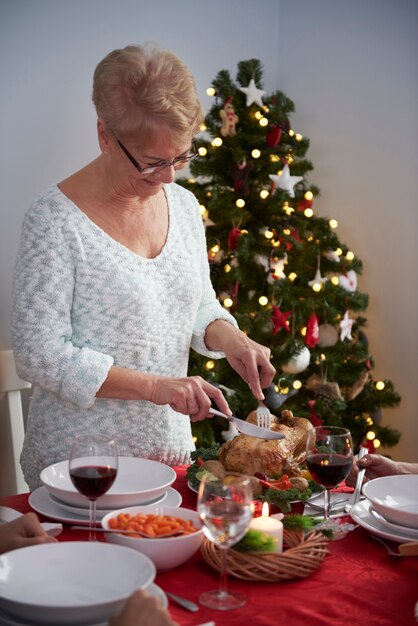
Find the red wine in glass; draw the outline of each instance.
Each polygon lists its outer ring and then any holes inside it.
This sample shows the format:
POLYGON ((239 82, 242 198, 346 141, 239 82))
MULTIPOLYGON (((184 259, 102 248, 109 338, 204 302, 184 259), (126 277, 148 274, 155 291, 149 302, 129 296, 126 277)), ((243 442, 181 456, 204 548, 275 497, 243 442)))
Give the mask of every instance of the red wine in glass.
POLYGON ((307 466, 312 476, 316 482, 327 488, 335 488, 346 479, 350 472, 352 465, 351 459, 339 454, 332 455, 316 453, 308 455, 307 460, 307 466))
POLYGON ((87 498, 95 500, 107 492, 113 484, 117 474, 117 469, 109 466, 81 466, 70 469, 70 476, 73 483, 77 490, 87 498))
POLYGON ((96 523, 96 500, 110 489, 117 475, 118 459, 116 441, 104 435, 82 434, 75 439, 72 445, 69 462, 69 475, 76 489, 89 500, 89 541, 96 541, 95 527, 96 523))
POLYGON ((329 518, 330 512, 330 490, 338 486, 349 474, 352 466, 353 452, 352 440, 350 431, 344 428, 331 426, 322 425, 314 428, 310 431, 307 438, 306 455, 307 466, 311 474, 315 481, 325 487, 325 494, 324 515, 325 519, 329 518))

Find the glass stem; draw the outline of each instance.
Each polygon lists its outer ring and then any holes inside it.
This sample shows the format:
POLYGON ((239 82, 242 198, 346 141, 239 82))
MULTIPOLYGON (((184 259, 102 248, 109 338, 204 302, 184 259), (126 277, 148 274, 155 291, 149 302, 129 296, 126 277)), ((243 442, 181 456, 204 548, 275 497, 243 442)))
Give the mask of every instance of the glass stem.
POLYGON ((90 500, 89 503, 89 541, 97 541, 95 529, 96 523, 96 500, 90 500))
POLYGON ((326 487, 324 497, 324 517, 325 519, 329 519, 330 515, 330 506, 331 502, 330 493, 330 489, 326 487))
POLYGON ((221 548, 221 562, 220 581, 219 594, 223 596, 228 595, 227 588, 227 556, 228 550, 225 548, 221 548))

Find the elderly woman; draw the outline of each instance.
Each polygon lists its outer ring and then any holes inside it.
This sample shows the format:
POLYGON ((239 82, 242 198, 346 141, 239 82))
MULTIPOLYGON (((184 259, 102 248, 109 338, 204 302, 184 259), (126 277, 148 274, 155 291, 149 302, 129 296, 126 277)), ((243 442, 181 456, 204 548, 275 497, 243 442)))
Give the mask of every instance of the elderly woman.
POLYGON ((263 398, 262 388, 269 386, 275 372, 269 361, 269 350, 255 343, 239 330, 234 319, 217 301, 209 276, 205 238, 197 200, 191 193, 174 183, 175 173, 196 155, 193 139, 203 118, 191 73, 174 54, 149 46, 131 46, 111 52, 96 67, 92 94, 98 117, 97 127, 100 156, 59 184, 51 186, 35 200, 25 217, 14 282, 13 345, 19 376, 35 384, 21 461, 25 477, 32 490, 39 485, 39 474, 43 467, 68 457, 73 436, 90 430, 117 436, 120 454, 159 460, 170 465, 186 463, 194 447, 189 420, 204 420, 213 401, 223 412, 231 413, 221 391, 199 377, 187 377, 189 347, 211 358, 225 357, 259 399, 263 398))

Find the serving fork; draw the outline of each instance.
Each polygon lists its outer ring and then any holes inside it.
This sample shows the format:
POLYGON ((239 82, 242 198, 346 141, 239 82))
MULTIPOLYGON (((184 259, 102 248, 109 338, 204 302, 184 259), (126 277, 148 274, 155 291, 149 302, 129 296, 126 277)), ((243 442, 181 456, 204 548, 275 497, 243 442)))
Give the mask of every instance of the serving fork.
POLYGON ((272 416, 269 410, 262 401, 259 401, 258 406, 256 411, 257 421, 257 425, 262 428, 269 429, 271 426, 272 416))
POLYGON ((233 423, 239 432, 254 437, 263 439, 276 440, 285 438, 285 435, 274 431, 269 428, 264 428, 233 416, 229 416, 211 407, 208 412, 208 413, 222 417, 233 423))

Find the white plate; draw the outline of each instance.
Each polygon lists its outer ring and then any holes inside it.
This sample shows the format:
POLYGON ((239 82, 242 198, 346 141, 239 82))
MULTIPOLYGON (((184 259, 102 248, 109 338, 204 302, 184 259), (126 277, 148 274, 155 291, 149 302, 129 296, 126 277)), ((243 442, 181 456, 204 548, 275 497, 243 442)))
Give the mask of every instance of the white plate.
POLYGON ((403 543, 415 540, 415 537, 405 528, 399 527, 399 531, 395 532, 388 528, 386 524, 375 518, 369 511, 370 501, 364 500, 353 506, 350 513, 352 519, 361 526, 370 532, 384 538, 401 543, 403 543))
POLYGON ((388 521, 377 511, 369 504, 369 511, 373 517, 381 523, 385 527, 390 531, 396 533, 400 532, 403 533, 406 531, 415 539, 418 540, 418 529, 412 528, 407 528, 404 526, 392 523, 388 521))
POLYGON ((365 484, 362 489, 363 494, 372 504, 373 508, 386 518, 390 522, 399 525, 414 529, 418 528, 418 474, 410 474, 408 475, 394 475, 377 478, 370 481, 365 484))
MULTIPOLYGON (((176 479, 176 474, 172 468, 162 463, 152 460, 133 457, 118 457, 119 465, 116 479, 109 491, 99 498, 97 502, 99 508, 111 508, 115 509, 146 504, 163 494, 176 479)), ((88 509, 88 503, 85 497, 77 491, 70 478, 68 460, 53 464, 42 470, 40 477, 43 484, 52 495, 68 504, 88 509)), ((86 457, 86 465, 94 465, 94 461, 86 457)))
MULTIPOLYGON (((10 616, 2 611, 0 611, 0 626, 33 626, 33 622, 22 621, 17 618, 10 616)), ((150 595, 159 598, 161 602, 162 608, 168 608, 168 600, 167 596, 163 590, 159 586, 152 582, 145 590, 150 595)), ((91 625, 92 626, 108 626, 108 622, 101 622, 103 623, 91 625)))
MULTIPOLYGON (((54 496, 50 492, 48 495, 53 504, 66 511, 76 515, 86 517, 88 518, 89 514, 89 509, 82 507, 71 506, 65 502, 63 502, 54 496)), ((162 495, 155 500, 146 503, 146 505, 157 504, 163 503, 167 497, 168 491, 165 491, 162 495)), ((114 507, 110 508, 96 508, 96 516, 103 516, 115 509, 114 507)))
MULTIPOLYGON (((38 513, 50 518, 64 523, 82 525, 88 525, 88 518, 85 514, 81 515, 73 513, 66 512, 59 506, 50 499, 47 489, 44 487, 40 487, 30 494, 28 502, 31 507, 38 513)), ((171 487, 167 491, 167 495, 164 501, 164 506, 180 507, 182 501, 182 497, 178 491, 171 487)), ((99 522, 104 515, 97 514, 97 522, 99 522)))
POLYGON ((35 615, 39 623, 54 626, 61 624, 71 625, 100 623, 109 619, 112 614, 120 611, 126 601, 136 589, 149 586, 154 580, 156 573, 155 566, 149 558, 137 551, 120 546, 99 542, 79 541, 41 544, 13 550, 0 556, 0 570, 3 574, 0 578, 0 606, 6 613, 21 620, 31 621, 35 615))

